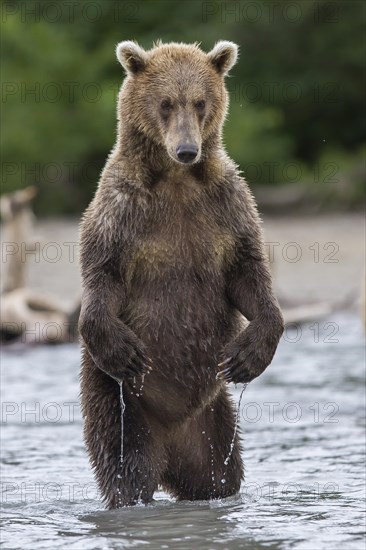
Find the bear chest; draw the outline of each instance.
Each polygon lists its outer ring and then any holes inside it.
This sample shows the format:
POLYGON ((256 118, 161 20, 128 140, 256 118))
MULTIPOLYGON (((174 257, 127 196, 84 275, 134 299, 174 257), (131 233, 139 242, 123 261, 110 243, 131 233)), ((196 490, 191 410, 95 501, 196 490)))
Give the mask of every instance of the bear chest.
POLYGON ((132 281, 136 277, 147 281, 172 276, 184 277, 193 273, 212 276, 221 274, 230 261, 234 251, 234 240, 228 229, 220 226, 209 211, 197 209, 193 212, 178 205, 168 207, 163 205, 152 213, 144 229, 137 238, 130 252, 130 260, 128 264, 128 280, 132 281))

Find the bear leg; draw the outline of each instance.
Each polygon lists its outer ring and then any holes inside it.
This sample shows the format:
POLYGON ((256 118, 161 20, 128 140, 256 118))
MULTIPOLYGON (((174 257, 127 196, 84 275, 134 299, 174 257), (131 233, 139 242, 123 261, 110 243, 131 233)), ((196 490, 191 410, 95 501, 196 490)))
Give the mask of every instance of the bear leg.
POLYGON ((238 430, 236 434, 233 447, 231 448, 235 425, 235 415, 234 408, 224 387, 213 402, 206 406, 204 410, 186 422, 175 438, 168 451, 168 466, 162 477, 162 484, 164 488, 179 500, 207 500, 227 497, 238 492, 244 476, 241 455, 241 445, 238 430))
POLYGON ((81 379, 81 392, 85 442, 98 485, 104 501, 110 509, 133 505, 140 501, 147 503, 152 501, 154 492, 159 481, 161 469, 167 465, 164 459, 164 447, 154 439, 152 431, 145 419, 137 397, 131 398, 127 384, 124 390, 125 411, 123 417, 123 460, 121 464, 121 421, 120 388, 117 382, 96 367, 88 352, 84 349, 83 355, 81 379))

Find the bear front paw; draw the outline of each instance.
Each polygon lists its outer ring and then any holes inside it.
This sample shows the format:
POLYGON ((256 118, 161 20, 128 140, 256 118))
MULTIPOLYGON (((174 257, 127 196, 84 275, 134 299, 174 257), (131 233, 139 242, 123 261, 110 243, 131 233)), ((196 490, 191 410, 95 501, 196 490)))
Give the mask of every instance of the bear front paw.
POLYGON ((236 383, 248 383, 261 374, 265 369, 267 365, 258 359, 254 351, 245 350, 247 352, 239 352, 233 356, 229 357, 219 364, 220 371, 218 377, 229 383, 231 382, 236 383))
POLYGON ((277 344, 270 342, 265 338, 261 337, 259 332, 255 330, 254 326, 249 326, 239 337, 228 345, 225 349, 223 353, 224 360, 218 366, 220 370, 217 376, 227 382, 242 383, 248 383, 263 373, 272 360, 277 344))
POLYGON ((146 354, 145 350, 141 346, 134 342, 128 342, 120 342, 115 348, 110 350, 106 357, 104 357, 102 369, 103 370, 118 381, 121 381, 126 378, 132 378, 144 375, 148 373, 152 370, 152 361, 146 354))

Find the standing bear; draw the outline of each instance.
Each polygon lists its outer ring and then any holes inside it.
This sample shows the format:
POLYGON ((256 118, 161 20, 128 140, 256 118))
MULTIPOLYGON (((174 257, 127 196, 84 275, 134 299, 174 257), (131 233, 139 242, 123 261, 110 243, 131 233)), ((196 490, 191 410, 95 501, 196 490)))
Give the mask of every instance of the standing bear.
POLYGON ((210 499, 226 497, 238 493, 243 476, 240 439, 235 431, 235 413, 227 388, 227 382, 246 383, 260 375, 271 362, 283 330, 283 319, 272 288, 257 211, 252 195, 234 163, 227 155, 222 143, 222 129, 228 102, 224 79, 236 61, 237 45, 222 40, 207 54, 196 45, 158 43, 148 52, 130 40, 117 45, 117 58, 128 73, 118 96, 118 137, 101 176, 97 191, 83 218, 81 229, 81 262, 83 294, 79 326, 82 339, 81 395, 86 445, 101 493, 109 509, 151 501, 158 485, 179 499, 210 499), (123 436, 121 432, 120 385, 123 390, 125 404, 123 436), (248 322, 243 329, 244 316, 248 322))

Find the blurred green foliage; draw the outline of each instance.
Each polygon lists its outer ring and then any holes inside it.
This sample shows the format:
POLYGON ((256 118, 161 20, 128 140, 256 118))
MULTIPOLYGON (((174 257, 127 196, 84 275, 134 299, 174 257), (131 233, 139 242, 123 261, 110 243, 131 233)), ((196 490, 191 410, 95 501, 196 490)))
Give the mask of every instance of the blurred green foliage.
POLYGON ((236 1, 232 2, 164 0, 141 1, 73 0, 55 2, 26 0, 1 3, 3 68, 2 81, 2 192, 33 184, 41 188, 36 211, 45 214, 77 213, 87 205, 95 189, 101 169, 115 140, 116 116, 115 112, 116 96, 124 74, 114 55, 115 44, 124 39, 134 39, 148 49, 158 37, 165 41, 200 42, 207 52, 219 38, 233 40, 240 45, 240 58, 228 81, 231 99, 229 118, 225 126, 225 142, 230 154, 240 166, 250 184, 307 183, 319 188, 319 195, 334 198, 339 187, 350 196, 349 205, 359 203, 365 170, 364 163, 365 140, 363 72, 365 55, 364 47, 365 1, 359 1, 282 1, 236 1))

